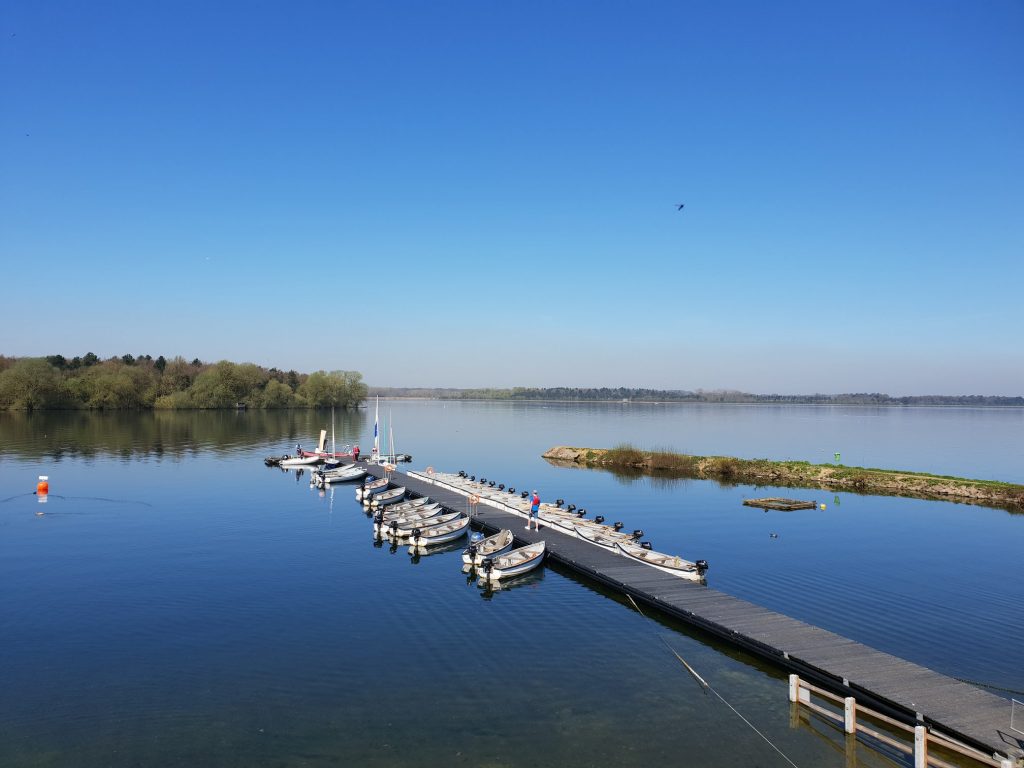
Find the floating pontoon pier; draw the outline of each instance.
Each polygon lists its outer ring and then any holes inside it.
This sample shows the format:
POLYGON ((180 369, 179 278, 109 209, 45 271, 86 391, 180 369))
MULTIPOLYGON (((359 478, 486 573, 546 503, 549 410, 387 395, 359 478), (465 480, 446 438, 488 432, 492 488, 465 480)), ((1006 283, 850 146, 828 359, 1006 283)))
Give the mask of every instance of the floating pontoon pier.
POLYGON ((743 500, 743 505, 764 509, 787 511, 816 508, 818 502, 812 501, 811 502, 800 500, 771 497, 770 498, 750 499, 743 500))
MULTIPOLYGON (((508 492, 508 505, 497 498, 486 498, 437 476, 432 471, 400 473, 384 467, 366 467, 370 473, 382 478, 385 474, 416 496, 428 496, 452 509, 471 511, 474 525, 490 533, 509 527, 521 543, 545 541, 549 557, 574 571, 770 661, 838 697, 848 697, 899 722, 975 750, 981 763, 1006 768, 1024 768, 1024 737, 1011 727, 1011 701, 857 642, 696 583, 679 578, 546 526, 539 531, 523 531, 524 516, 511 503, 520 497, 508 492)), ((496 488, 480 485, 480 493, 494 494, 496 488)))

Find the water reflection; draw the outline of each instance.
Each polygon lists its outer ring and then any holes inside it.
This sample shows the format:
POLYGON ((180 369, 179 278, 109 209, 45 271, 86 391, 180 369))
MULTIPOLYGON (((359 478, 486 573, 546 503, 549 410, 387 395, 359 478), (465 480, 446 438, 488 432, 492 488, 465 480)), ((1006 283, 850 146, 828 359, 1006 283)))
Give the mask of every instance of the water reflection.
POLYGON ((500 581, 496 581, 482 577, 477 580, 477 585, 480 590, 480 597, 485 600, 492 600, 498 593, 514 591, 520 589, 531 589, 538 588, 543 580, 545 569, 543 565, 535 570, 520 576, 500 581))
MULTIPOLYGON (((219 411, 96 412, 92 411, 0 412, 0 455, 15 455, 21 459, 46 459, 60 461, 67 458, 112 456, 122 458, 183 458, 201 452, 228 453, 247 450, 255 446, 289 447, 298 442, 315 443, 321 429, 331 430, 331 411, 325 410, 219 411)), ((341 443, 357 442, 365 431, 368 417, 364 409, 334 411, 335 439, 341 443)))
POLYGON ((407 548, 410 556, 410 562, 414 565, 419 564, 422 559, 445 554, 457 551, 461 553, 464 548, 463 542, 452 542, 439 544, 428 547, 416 547, 411 545, 407 548))

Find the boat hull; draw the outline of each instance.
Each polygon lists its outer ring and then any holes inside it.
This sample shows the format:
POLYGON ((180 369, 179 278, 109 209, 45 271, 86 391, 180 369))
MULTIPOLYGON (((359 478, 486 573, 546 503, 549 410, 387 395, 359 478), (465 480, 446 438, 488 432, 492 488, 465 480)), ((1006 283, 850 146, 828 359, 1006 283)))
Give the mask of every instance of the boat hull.
POLYGON ((621 553, 629 558, 678 577, 691 581, 700 582, 704 581, 704 572, 695 564, 678 557, 674 557, 644 549, 639 546, 624 545, 620 543, 618 547, 621 553))
POLYGON ((460 521, 445 524, 434 528, 418 529, 421 533, 418 537, 410 535, 411 548, 421 548, 454 540, 466 534, 469 528, 469 517, 462 517, 460 521))
POLYGON ((487 563, 483 563, 483 573, 480 580, 494 582, 522 575, 539 567, 543 561, 546 551, 544 541, 516 549, 496 558, 491 558, 491 567, 487 568, 487 563))
POLYGON ((495 558, 512 550, 514 546, 514 538, 510 530, 504 529, 498 533, 482 540, 463 551, 462 558, 464 564, 479 567, 485 558, 495 558))

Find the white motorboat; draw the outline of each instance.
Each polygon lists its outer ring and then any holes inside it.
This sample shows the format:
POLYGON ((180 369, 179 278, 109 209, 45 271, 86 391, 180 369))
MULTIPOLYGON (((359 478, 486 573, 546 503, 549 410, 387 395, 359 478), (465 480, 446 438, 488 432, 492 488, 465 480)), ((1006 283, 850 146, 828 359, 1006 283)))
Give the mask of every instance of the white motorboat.
POLYGON ((668 573, 693 581, 702 581, 708 568, 708 561, 700 560, 690 562, 678 556, 667 555, 653 550, 639 544, 618 542, 617 546, 622 553, 629 557, 668 573))
POLYGON ((465 564, 475 566, 480 566, 485 558, 493 558, 511 550, 514 545, 514 537, 510 529, 503 529, 495 534, 472 543, 463 551, 462 559, 465 564))
POLYGON ((453 521, 457 521, 464 516, 462 512, 447 512, 420 520, 396 521, 389 523, 380 531, 380 535, 385 535, 395 538, 410 538, 414 530, 421 530, 432 529, 453 521))
POLYGON ((481 565, 481 582, 496 581, 524 574, 538 567, 543 560, 545 553, 545 542, 542 541, 515 549, 493 558, 485 558, 481 565))
POLYGON ((364 497, 363 504, 374 508, 387 506, 401 501, 405 498, 406 489, 400 486, 391 488, 375 494, 368 499, 364 497))
POLYGON ((468 516, 458 512, 458 517, 445 523, 436 526, 411 529, 411 538, 410 551, 416 548, 421 548, 454 540, 464 535, 468 531, 470 521, 468 516))
POLYGON ((387 478, 381 478, 362 485, 355 490, 355 499, 358 501, 363 501, 376 492, 386 490, 390 484, 387 478))

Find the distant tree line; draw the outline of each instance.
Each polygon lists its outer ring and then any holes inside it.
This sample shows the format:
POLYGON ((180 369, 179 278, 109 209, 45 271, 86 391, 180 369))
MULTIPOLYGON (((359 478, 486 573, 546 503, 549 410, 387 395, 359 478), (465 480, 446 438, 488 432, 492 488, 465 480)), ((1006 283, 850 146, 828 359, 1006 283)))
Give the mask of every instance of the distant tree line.
POLYGON ((895 405, 913 406, 936 405, 983 406, 1024 406, 1024 396, 943 395, 924 395, 895 397, 880 393, 815 394, 805 395, 753 394, 729 390, 706 391, 664 390, 637 388, 573 388, 565 387, 543 388, 479 389, 372 387, 368 394, 395 397, 465 400, 472 399, 528 401, 540 400, 559 401, 610 401, 653 402, 814 404, 895 405))
POLYGON ((129 410, 157 408, 162 409, 281 408, 356 407, 367 397, 367 388, 357 371, 319 371, 308 374, 263 367, 249 363, 187 361, 179 356, 173 358, 125 355, 102 360, 92 352, 68 360, 61 355, 33 358, 0 357, 0 409, 16 410, 76 409, 129 410))

